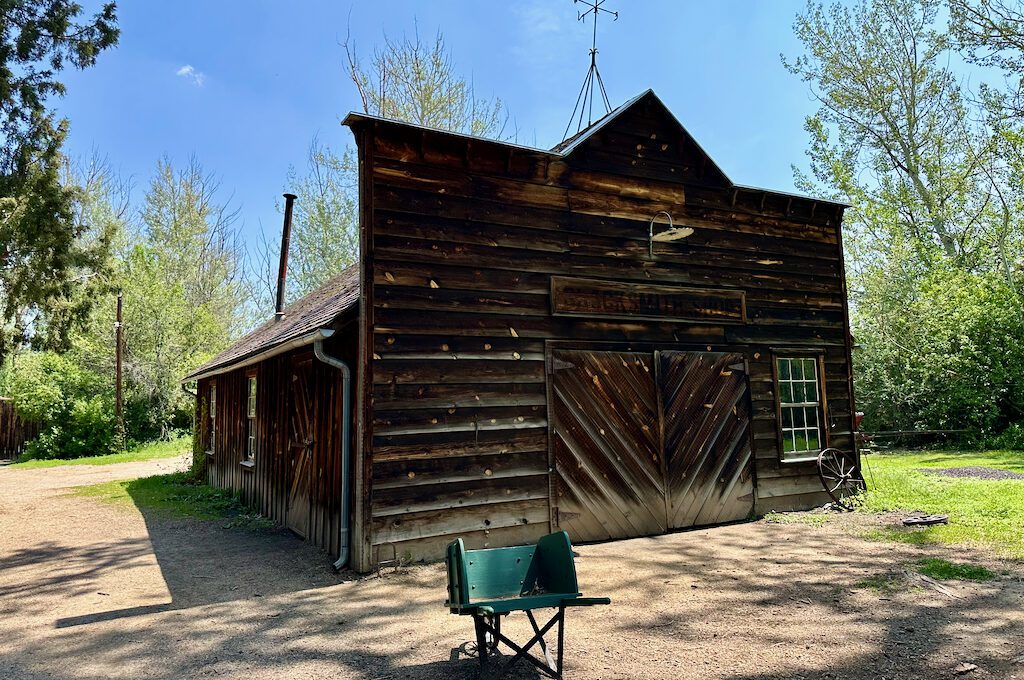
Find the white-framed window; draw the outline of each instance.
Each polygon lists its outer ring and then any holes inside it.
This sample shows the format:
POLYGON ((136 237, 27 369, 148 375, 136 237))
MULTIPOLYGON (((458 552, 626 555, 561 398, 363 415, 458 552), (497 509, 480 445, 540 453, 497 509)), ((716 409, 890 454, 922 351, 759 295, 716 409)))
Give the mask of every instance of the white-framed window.
POLYGON ((245 460, 254 462, 256 457, 257 449, 256 407, 257 405, 257 379, 255 374, 250 374, 247 379, 247 441, 245 455, 245 460))
POLYGON ((217 403, 216 382, 210 384, 209 393, 209 443, 207 451, 209 454, 214 455, 216 451, 216 432, 217 434, 216 423, 217 403))
POLYGON ((823 434, 821 424, 821 411, 822 405, 818 361, 812 357, 776 357, 776 364, 780 409, 781 453, 783 461, 816 457, 823 446, 823 434))

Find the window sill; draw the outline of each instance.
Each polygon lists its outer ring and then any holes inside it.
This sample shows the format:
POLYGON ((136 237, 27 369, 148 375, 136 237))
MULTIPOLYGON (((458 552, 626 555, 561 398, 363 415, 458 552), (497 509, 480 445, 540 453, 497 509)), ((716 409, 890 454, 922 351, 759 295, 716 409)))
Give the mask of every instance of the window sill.
POLYGON ((255 467, 255 461, 253 460, 243 460, 240 464, 243 468, 252 469, 255 467))
POLYGON ((782 464, 796 464, 812 462, 817 462, 819 453, 813 453, 815 454, 802 456, 798 457, 786 458, 781 459, 782 464))

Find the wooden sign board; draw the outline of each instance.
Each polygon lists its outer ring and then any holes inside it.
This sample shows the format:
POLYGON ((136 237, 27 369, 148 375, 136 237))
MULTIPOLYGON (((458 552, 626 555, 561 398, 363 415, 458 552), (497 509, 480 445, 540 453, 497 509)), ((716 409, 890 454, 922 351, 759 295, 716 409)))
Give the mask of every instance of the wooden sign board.
POLYGON ((551 280, 552 313, 557 316, 574 316, 616 318, 638 318, 672 322, 719 322, 746 323, 745 295, 743 291, 688 288, 666 285, 621 282, 553 276, 551 280))

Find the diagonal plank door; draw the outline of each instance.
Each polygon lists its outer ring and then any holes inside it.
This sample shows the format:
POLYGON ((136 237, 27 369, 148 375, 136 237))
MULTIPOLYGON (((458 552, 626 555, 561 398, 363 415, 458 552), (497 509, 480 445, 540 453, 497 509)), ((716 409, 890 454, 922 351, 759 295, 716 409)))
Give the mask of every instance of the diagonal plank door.
POLYGON ((747 518, 753 509, 752 457, 750 439, 750 408, 743 356, 737 353, 658 352, 660 390, 662 399, 665 454, 667 464, 668 528, 678 528, 727 522, 747 518))
POLYGON ((308 534, 311 511, 311 501, 310 492, 312 472, 312 448, 314 444, 312 421, 312 409, 315 402, 312 395, 312 359, 303 359, 294 361, 291 390, 292 410, 290 420, 289 452, 290 456, 290 484, 286 517, 288 527, 301 537, 306 538, 308 534))
POLYGON ((664 471, 658 422, 658 403, 652 354, 557 350, 552 353, 552 426, 555 469, 554 488, 555 523, 577 541, 589 541, 657 534, 666 531, 664 471))

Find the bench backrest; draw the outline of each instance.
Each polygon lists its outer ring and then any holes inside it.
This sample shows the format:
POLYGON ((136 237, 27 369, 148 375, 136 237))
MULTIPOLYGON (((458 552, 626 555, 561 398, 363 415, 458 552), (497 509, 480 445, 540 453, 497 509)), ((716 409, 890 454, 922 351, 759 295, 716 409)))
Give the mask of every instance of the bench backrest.
POLYGON ((572 550, 568 535, 563 531, 543 536, 536 545, 474 550, 467 550, 461 538, 448 545, 447 557, 449 604, 453 609, 483 600, 515 597, 543 593, 577 594, 578 588, 572 550))

